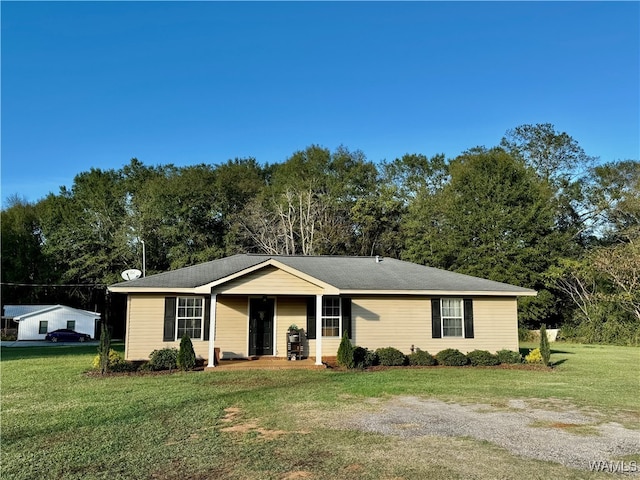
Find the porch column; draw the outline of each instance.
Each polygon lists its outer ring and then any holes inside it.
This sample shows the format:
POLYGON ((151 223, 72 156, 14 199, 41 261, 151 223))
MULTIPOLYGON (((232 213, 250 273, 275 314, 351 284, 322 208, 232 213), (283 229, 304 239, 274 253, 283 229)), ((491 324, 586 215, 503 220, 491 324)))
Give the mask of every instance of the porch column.
POLYGON ((316 360, 315 365, 322 365, 322 312, 322 295, 316 295, 316 360))
POLYGON ((215 338, 216 312, 217 298, 217 294, 211 293, 210 312, 209 340, 208 349, 208 367, 215 367, 215 351, 214 344, 215 338))

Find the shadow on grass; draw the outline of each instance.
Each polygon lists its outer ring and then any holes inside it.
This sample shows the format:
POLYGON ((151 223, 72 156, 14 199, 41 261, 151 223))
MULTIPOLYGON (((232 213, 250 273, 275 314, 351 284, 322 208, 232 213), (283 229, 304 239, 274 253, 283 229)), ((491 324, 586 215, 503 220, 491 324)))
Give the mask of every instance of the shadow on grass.
MULTIPOLYGON (((47 346, 9 347, 0 347, 0 361, 4 362, 6 361, 27 359, 78 356, 97 353, 97 345, 74 345, 52 346, 47 346)), ((113 342, 110 347, 117 351, 124 352, 124 342, 113 342)))

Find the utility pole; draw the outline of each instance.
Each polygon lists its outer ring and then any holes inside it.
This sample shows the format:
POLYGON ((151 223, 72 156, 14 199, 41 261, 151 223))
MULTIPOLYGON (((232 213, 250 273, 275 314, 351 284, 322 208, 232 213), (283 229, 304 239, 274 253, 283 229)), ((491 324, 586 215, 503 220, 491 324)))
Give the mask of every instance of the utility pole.
POLYGON ((142 246, 142 276, 145 277, 146 275, 146 251, 145 244, 144 240, 141 240, 142 246))

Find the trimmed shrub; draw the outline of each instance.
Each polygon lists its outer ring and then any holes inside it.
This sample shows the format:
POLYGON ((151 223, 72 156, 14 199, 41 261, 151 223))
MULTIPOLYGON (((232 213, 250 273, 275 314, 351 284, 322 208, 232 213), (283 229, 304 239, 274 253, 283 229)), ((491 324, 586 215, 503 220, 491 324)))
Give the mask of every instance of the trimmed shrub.
POLYGON ((337 353, 337 361, 338 365, 348 368, 354 368, 354 348, 349 338, 346 330, 345 330, 342 337, 337 353))
POLYGON ((545 324, 542 324, 540 330, 540 351, 542 359, 542 363, 546 366, 550 366, 550 348, 545 324))
MULTIPOLYGON (((109 349, 107 359, 107 369, 111 369, 114 365, 122 361, 124 361, 118 352, 113 349, 109 349)), ((94 369, 101 369, 101 354, 97 354, 93 360, 92 365, 94 369)))
POLYGON ((537 363, 542 363, 543 359, 539 348, 535 348, 537 349, 532 350, 529 354, 525 356, 525 359, 526 363, 534 364, 537 363))
POLYGON ((131 372, 137 370, 137 366, 131 362, 124 360, 120 354, 116 350, 110 349, 108 353, 108 360, 107 369, 104 373, 101 367, 101 355, 99 354, 94 357, 92 365, 94 369, 100 370, 103 375, 106 371, 113 372, 131 372))
POLYGON ((375 352, 364 347, 356 346, 353 351, 353 357, 354 367, 360 369, 365 369, 375 365, 379 362, 375 352))
POLYGON ((467 356, 472 366, 492 366, 497 365, 500 363, 496 355, 491 354, 489 351, 483 350, 475 350, 468 353, 467 356))
POLYGON ((410 365, 415 366, 432 366, 437 365, 436 359, 430 354, 426 351, 418 349, 409 355, 408 356, 408 360, 410 365))
POLYGON ((496 354, 498 361, 502 364, 517 364, 522 362, 522 357, 519 352, 512 351, 504 349, 497 352, 496 354))
POLYGON ((468 359, 463 353, 456 349, 446 349, 437 353, 436 357, 438 364, 448 366, 463 366, 468 364, 468 359))
POLYGON ((177 363, 178 349, 174 348, 166 348, 152 351, 150 357, 148 364, 148 368, 155 371, 160 370, 171 370, 177 368, 177 363))
POLYGON ((192 343, 191 338, 185 333, 181 339, 179 351, 177 357, 177 366, 182 370, 191 370, 195 367, 196 363, 196 358, 194 349, 192 343))
POLYGON ((120 360, 120 361, 110 366, 109 369, 112 372, 134 372, 138 370, 138 366, 132 362, 124 360, 120 360))
POLYGON ((380 365, 387 366, 402 366, 406 364, 406 356, 399 350, 393 347, 384 347, 376 350, 375 353, 377 355, 380 365))

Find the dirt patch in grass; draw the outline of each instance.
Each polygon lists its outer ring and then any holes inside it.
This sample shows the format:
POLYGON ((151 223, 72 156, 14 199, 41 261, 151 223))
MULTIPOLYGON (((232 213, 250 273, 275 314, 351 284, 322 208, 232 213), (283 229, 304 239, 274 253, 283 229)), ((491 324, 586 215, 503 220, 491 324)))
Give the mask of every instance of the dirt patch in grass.
POLYGON ((534 408, 524 400, 511 401, 503 408, 482 404, 471 404, 463 405, 435 400, 425 400, 414 397, 397 397, 385 402, 378 403, 373 410, 369 408, 350 413, 342 412, 342 419, 331 419, 343 428, 355 429, 408 439, 423 437, 465 437, 492 444, 505 449, 516 456, 554 462, 574 468, 589 469, 589 462, 600 461, 613 461, 626 455, 636 455, 640 453, 640 431, 626 428, 615 422, 602 423, 602 419, 574 408, 561 410, 541 408, 538 401, 534 408))
MULTIPOLYGON (((257 423, 253 421, 246 421, 234 424, 220 429, 221 432, 246 434, 252 432, 256 432, 262 438, 268 440, 273 440, 283 435, 292 434, 305 434, 310 433, 305 431, 290 431, 270 429, 259 427, 257 423)), ((236 407, 229 407, 224 410, 225 414, 220 421, 229 424, 240 421, 242 412, 240 408, 236 407)))
POLYGON ((306 471, 294 471, 286 473, 283 477, 282 475, 282 480, 295 480, 299 479, 312 478, 313 476, 312 472, 306 471))

